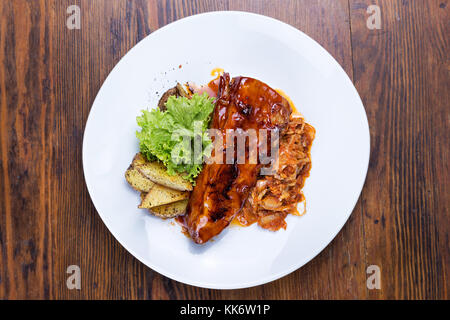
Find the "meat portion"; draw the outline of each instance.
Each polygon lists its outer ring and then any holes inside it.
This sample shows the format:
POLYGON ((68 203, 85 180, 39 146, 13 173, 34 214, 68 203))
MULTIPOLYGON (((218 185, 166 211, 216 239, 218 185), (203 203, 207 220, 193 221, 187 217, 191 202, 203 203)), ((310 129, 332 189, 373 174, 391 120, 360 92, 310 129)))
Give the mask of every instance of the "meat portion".
MULTIPOLYGON (((221 232, 234 218, 241 210, 257 180, 258 175, 262 165, 260 163, 252 164, 248 162, 248 152, 246 152, 244 165, 236 163, 236 153, 234 149, 234 164, 220 164, 206 164, 196 181, 196 185, 190 197, 186 214, 181 221, 188 231, 193 240, 197 243, 204 243, 221 232)), ((283 131, 287 124, 292 111, 288 101, 270 87, 258 80, 246 77, 236 77, 231 80, 226 72, 220 77, 217 98, 211 127, 220 130, 223 136, 225 155, 226 149, 226 129, 257 130, 262 129, 283 131)))
POLYGON ((236 217, 242 225, 249 225, 256 222, 263 228, 275 231, 286 227, 285 217, 290 213, 296 213, 297 204, 305 199, 301 191, 302 190, 305 180, 309 175, 311 164, 310 150, 315 136, 315 129, 304 121, 302 117, 293 117, 280 139, 279 148, 279 168, 273 176, 266 176, 260 177, 247 200, 243 208, 236 217))

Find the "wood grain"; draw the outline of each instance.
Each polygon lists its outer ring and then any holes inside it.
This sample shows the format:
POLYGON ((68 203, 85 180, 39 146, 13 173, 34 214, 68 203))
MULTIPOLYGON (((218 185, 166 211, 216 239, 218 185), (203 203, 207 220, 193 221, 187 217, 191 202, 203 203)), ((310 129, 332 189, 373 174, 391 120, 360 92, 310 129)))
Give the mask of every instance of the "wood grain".
POLYGON ((290 0, 259 0, 135 1, 16 0, 0 2, 0 231, 0 299, 313 299, 448 298, 449 240, 448 239, 449 203, 448 189, 449 93, 448 1, 290 0), (371 161, 365 187, 351 217, 339 234, 325 250, 303 268, 275 282, 249 289, 221 291, 196 288, 166 278, 146 267, 130 255, 112 236, 103 224, 91 202, 84 182, 81 158, 83 133, 89 110, 102 83, 119 59, 140 40, 160 27, 185 16, 213 10, 243 10, 267 15, 289 23, 312 37, 330 52, 354 81, 366 108, 371 130, 371 161), (366 286, 366 267, 373 264, 381 266, 382 290, 368 290, 366 286), (68 290, 66 268, 74 263, 82 269, 82 290, 68 290), (381 7, 382 22, 380 31, 366 28, 367 7, 375 3, 381 7), (73 4, 81 6, 81 30, 70 30, 66 27, 67 7, 73 4))
POLYGON ((449 182, 448 168, 449 114, 448 96, 449 78, 448 33, 445 29, 445 23, 448 19, 445 1, 378 1, 382 14, 382 29, 369 32, 365 28, 365 9, 374 1, 351 1, 352 36, 355 85, 363 100, 369 118, 371 133, 371 157, 366 186, 361 197, 363 205, 363 227, 366 240, 365 257, 367 264, 378 264, 383 271, 383 290, 369 292, 369 297, 388 298, 447 298, 448 280, 448 195, 445 190, 449 182))

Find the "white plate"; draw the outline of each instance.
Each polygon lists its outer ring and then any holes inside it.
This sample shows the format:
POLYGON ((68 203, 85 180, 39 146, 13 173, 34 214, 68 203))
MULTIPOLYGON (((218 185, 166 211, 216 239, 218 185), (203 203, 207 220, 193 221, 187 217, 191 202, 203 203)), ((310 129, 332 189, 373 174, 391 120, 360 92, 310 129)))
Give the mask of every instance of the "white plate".
POLYGON ((92 200, 100 216, 112 234, 135 257, 154 270, 172 279, 200 287, 228 289, 249 287, 269 282, 292 272, 307 263, 330 243, 350 216, 362 189, 368 167, 369 153, 369 129, 364 107, 356 90, 345 72, 329 53, 313 40, 295 28, 271 18, 243 12, 214 12, 181 19, 154 32, 140 42, 124 56, 106 79, 93 104, 86 126, 83 144, 83 164, 86 183, 92 200), (201 85, 211 79, 210 72, 215 67, 222 67, 233 76, 243 75, 257 78, 275 88, 280 88, 288 94, 307 121, 315 127, 317 133, 312 150, 312 170, 304 188, 308 212, 303 217, 291 216, 287 218, 287 229, 274 232, 266 231, 255 225, 247 228, 229 227, 214 240, 202 246, 196 245, 182 233, 179 224, 153 217, 137 207, 140 200, 138 193, 130 188, 124 178, 124 173, 138 149, 136 117, 143 108, 154 108, 162 92, 178 82, 193 81, 201 85))

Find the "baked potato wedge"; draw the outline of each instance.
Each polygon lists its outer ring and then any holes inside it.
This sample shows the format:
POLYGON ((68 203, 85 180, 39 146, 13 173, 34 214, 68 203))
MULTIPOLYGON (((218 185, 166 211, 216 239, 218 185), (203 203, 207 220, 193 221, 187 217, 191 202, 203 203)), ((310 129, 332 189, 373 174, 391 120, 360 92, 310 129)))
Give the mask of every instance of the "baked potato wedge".
POLYGON ((162 96, 158 103, 158 106, 161 111, 165 111, 167 109, 165 104, 168 100, 170 96, 180 97, 190 97, 190 95, 179 82, 178 84, 174 87, 166 91, 162 96))
POLYGON ((125 173, 125 177, 128 183, 136 190, 140 192, 147 192, 153 187, 155 183, 150 180, 140 173, 136 168, 139 165, 145 164, 147 162, 145 158, 139 153, 134 157, 132 162, 125 173))
POLYGON ((137 169, 132 166, 134 165, 130 165, 125 174, 125 177, 128 183, 136 190, 140 192, 149 192, 151 188, 156 184, 141 174, 137 169))
POLYGON ((185 214, 188 202, 188 199, 184 199, 186 200, 183 200, 155 207, 148 209, 150 213, 156 216, 167 219, 168 218, 172 218, 181 215, 185 214))
POLYGON ((193 189, 192 184, 188 181, 182 178, 181 175, 169 175, 164 165, 161 162, 156 161, 152 162, 147 162, 137 165, 136 168, 141 174, 155 183, 165 186, 169 188, 181 191, 190 191, 193 189))
POLYGON ((159 184, 155 184, 149 191, 145 196, 138 208, 147 208, 147 209, 167 204, 182 200, 189 198, 189 191, 183 191, 175 190, 159 184))
POLYGON ((131 166, 136 167, 139 165, 146 164, 144 163, 148 162, 146 158, 140 153, 137 153, 134 157, 132 161, 131 166))
POLYGON ((138 208, 148 209, 151 214, 163 218, 171 218, 180 215, 185 214, 189 196, 192 189, 192 184, 184 179, 179 175, 172 176, 168 174, 165 166, 160 161, 151 162, 146 159, 142 154, 138 153, 134 157, 132 162, 125 174, 126 179, 133 188, 140 192, 141 203, 138 208))

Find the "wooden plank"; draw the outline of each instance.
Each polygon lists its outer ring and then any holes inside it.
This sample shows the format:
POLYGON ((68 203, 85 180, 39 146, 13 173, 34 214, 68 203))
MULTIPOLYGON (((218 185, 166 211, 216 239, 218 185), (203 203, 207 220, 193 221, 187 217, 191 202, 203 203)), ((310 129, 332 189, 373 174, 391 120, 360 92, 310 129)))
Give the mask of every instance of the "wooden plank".
POLYGON ((367 265, 375 264, 381 267, 382 290, 372 290, 368 293, 370 298, 422 299, 447 298, 448 280, 448 211, 449 197, 445 190, 449 183, 448 156, 449 131, 448 126, 449 77, 448 34, 448 14, 447 1, 372 1, 350 0, 354 70, 354 79, 367 111, 371 133, 371 161, 365 188, 362 193, 364 233, 367 240, 365 258, 367 265), (365 12, 370 4, 380 5, 381 13, 381 29, 370 30, 365 26, 369 14, 365 12))
POLYGON ((52 280, 49 265, 49 217, 48 204, 49 178, 47 152, 50 146, 46 138, 46 129, 51 119, 51 99, 48 85, 52 74, 49 68, 49 56, 51 49, 48 41, 50 32, 45 20, 46 5, 44 1, 26 2, 22 1, 4 2, 0 6, 2 16, 0 32, 0 59, 2 67, 0 73, 1 107, 1 131, 2 187, 1 204, 2 280, 1 285, 4 296, 11 298, 48 298, 52 280))
POLYGON ((152 31, 149 21, 152 16, 146 1, 79 1, 82 17, 81 30, 70 30, 66 28, 66 9, 74 1, 56 1, 53 9, 55 18, 52 22, 54 37, 54 71, 58 76, 58 81, 54 83, 56 111, 55 124, 57 131, 54 137, 54 143, 57 147, 52 162, 57 168, 54 179, 55 183, 53 196, 53 222, 54 276, 53 297, 60 299, 149 298, 148 293, 159 292, 152 285, 155 273, 147 270, 130 255, 112 236, 103 224, 91 202, 84 182, 81 156, 83 131, 90 108, 102 83, 114 66, 127 51, 141 39, 152 31), (73 264, 80 266, 81 272, 81 290, 70 290, 66 289, 67 267, 73 264))

